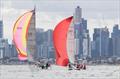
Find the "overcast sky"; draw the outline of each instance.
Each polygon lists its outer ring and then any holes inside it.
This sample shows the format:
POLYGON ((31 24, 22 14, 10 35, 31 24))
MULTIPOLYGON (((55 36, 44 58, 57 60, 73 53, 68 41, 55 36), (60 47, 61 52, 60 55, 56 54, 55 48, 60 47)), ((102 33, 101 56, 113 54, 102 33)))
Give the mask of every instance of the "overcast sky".
POLYGON ((110 30, 111 31, 113 27, 114 24, 119 24, 120 26, 120 0, 18 0, 0 0, 1 5, 0 6, 0 19, 3 19, 4 23, 4 38, 8 38, 10 42, 12 39, 12 32, 13 26, 18 17, 22 14, 34 8, 34 5, 36 5, 36 23, 37 27, 47 29, 54 29, 55 25, 63 19, 67 17, 72 16, 76 7, 76 6, 80 6, 82 9, 82 17, 88 20, 88 29, 90 30, 90 34, 92 37, 93 32, 93 28, 98 27, 102 27, 107 26, 110 30))

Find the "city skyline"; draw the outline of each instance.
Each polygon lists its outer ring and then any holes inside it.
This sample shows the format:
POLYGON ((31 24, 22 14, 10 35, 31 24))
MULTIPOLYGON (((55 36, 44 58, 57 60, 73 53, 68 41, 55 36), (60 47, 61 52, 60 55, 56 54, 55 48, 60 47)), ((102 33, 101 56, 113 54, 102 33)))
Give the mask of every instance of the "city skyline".
POLYGON ((84 0, 77 1, 79 0, 73 1, 74 0, 68 1, 60 1, 56 0, 48 1, 40 1, 34 0, 36 1, 31 0, 27 1, 21 0, 22 1, 8 0, 1 0, 1 15, 0 20, 2 17, 4 24, 4 38, 8 38, 10 43, 12 40, 12 30, 14 23, 19 16, 23 13, 28 11, 29 10, 34 8, 34 5, 36 5, 36 27, 38 28, 42 28, 46 30, 49 29, 54 29, 55 25, 61 20, 66 17, 71 16, 73 15, 75 7, 80 6, 82 9, 82 17, 84 17, 88 22, 88 28, 90 31, 90 36, 92 36, 93 32, 93 28, 100 27, 102 28, 106 26, 110 29, 110 33, 112 29, 112 28, 114 25, 115 24, 119 24, 120 26, 119 19, 119 0, 113 0, 107 1, 109 0, 102 1, 104 0, 99 1, 95 0, 87 1, 89 0, 82 1, 84 0), (9 29, 8 28, 9 26, 11 30, 9 34, 8 33, 9 29), (24 4, 28 4, 29 5, 24 5, 24 4), (63 4, 63 6, 60 5, 63 4), (42 5, 39 5, 40 4, 42 5), (89 4, 91 5, 88 5, 89 4), (54 7, 55 6, 57 7, 54 7))
POLYGON ((9 79, 38 78, 44 78, 42 79, 51 78, 49 79, 56 78, 86 78, 112 78, 116 79, 119 78, 120 52, 120 0, 0 0, 0 73, 0 77, 6 79, 11 78, 9 79))

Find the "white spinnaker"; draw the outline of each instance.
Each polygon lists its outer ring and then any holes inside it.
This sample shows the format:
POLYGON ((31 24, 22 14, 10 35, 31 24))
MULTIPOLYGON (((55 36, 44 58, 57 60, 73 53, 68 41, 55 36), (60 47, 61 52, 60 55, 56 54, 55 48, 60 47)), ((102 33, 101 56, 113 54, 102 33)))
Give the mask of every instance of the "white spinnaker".
POLYGON ((35 10, 33 10, 33 13, 32 18, 30 22, 30 25, 28 30, 27 43, 27 51, 28 57, 28 61, 32 61, 30 62, 34 61, 35 54, 36 48, 35 35, 36 37, 35 32, 36 34, 35 25, 35 10))
POLYGON ((75 43, 74 38, 74 28, 73 21, 72 19, 70 26, 68 30, 67 37, 67 52, 69 60, 70 63, 74 63, 75 61, 75 48, 74 41, 75 43))

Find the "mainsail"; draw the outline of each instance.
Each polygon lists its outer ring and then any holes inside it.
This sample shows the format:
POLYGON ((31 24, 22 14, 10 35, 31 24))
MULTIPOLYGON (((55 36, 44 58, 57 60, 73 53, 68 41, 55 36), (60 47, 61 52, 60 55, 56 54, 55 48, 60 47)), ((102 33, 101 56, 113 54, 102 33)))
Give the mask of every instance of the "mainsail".
POLYGON ((68 30, 70 26, 72 19, 72 17, 68 17, 70 18, 67 18, 61 21, 56 27, 53 32, 53 40, 56 53, 56 63, 57 65, 66 66, 68 65, 69 61, 67 47, 67 38, 68 30))
POLYGON ((21 60, 28 60, 26 59, 31 60, 33 56, 33 53, 35 53, 35 48, 34 50, 35 46, 35 10, 33 10, 25 13, 21 16, 20 16, 14 25, 13 32, 13 41, 17 50, 18 54, 18 58, 21 60), (31 44, 30 42, 31 40, 31 44))
POLYGON ((35 10, 33 10, 33 15, 28 28, 27 33, 27 46, 28 60, 30 61, 34 61, 35 54, 36 50, 36 43, 35 40, 36 42, 36 38, 35 35, 36 37, 36 33, 35 26, 36 26, 35 23, 35 10))
POLYGON ((69 63, 74 63, 75 61, 75 46, 74 33, 74 27, 73 20, 72 20, 68 30, 67 37, 67 52, 69 60, 69 63))

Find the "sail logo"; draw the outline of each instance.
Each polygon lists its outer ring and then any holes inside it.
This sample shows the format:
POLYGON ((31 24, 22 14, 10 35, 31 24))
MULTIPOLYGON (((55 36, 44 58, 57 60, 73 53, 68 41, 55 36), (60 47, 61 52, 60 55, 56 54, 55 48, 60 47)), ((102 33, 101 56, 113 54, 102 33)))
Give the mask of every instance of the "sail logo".
POLYGON ((17 27, 17 29, 22 29, 22 27, 17 27))

